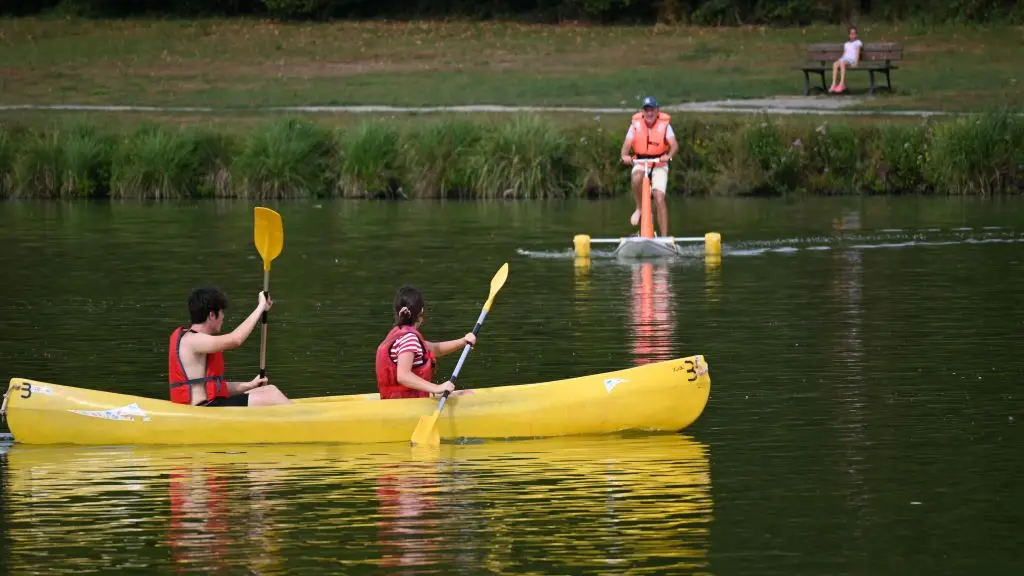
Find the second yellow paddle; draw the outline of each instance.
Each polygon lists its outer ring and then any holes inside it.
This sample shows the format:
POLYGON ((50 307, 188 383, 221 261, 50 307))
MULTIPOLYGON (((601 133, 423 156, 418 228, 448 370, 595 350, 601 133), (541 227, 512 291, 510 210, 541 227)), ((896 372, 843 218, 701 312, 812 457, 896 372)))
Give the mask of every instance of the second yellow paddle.
MULTIPOLYGON (((440 444, 440 437, 437 428, 437 421, 449 395, 449 391, 445 391, 436 410, 429 416, 421 416, 419 421, 411 437, 412 445, 423 444, 436 446, 440 444)), ((490 294, 483 307, 480 315, 472 331, 473 335, 477 335, 497 294, 506 282, 508 275, 508 263, 505 263, 493 277, 490 286, 490 294)), ((472 346, 467 344, 464 349, 450 380, 454 384, 472 346)))
MULTIPOLYGON (((254 243, 263 261, 264 275, 264 282, 263 289, 265 297, 269 298, 269 272, 271 268, 271 263, 281 252, 283 248, 283 226, 281 216, 274 210, 263 207, 256 207, 254 213, 254 243)), ((268 314, 264 311, 261 318, 262 326, 260 364, 260 377, 266 377, 266 346, 268 314)))

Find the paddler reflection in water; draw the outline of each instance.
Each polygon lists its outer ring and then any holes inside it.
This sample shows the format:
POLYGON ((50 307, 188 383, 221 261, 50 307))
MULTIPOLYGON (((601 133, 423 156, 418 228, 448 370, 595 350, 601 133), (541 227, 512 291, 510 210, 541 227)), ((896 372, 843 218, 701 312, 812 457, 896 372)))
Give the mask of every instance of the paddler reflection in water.
POLYGON ((231 382, 226 379, 223 352, 241 346, 253 330, 264 311, 271 308, 272 302, 260 291, 256 308, 236 329, 227 334, 220 334, 228 301, 221 291, 213 287, 203 287, 192 290, 188 302, 191 325, 176 328, 169 338, 168 367, 171 402, 211 407, 234 406, 265 406, 290 403, 289 399, 275 386, 267 384, 267 378, 258 376, 249 382, 231 382))
MULTIPOLYGON (((431 382, 436 364, 436 357, 446 355, 461 349, 467 344, 475 345, 476 337, 471 332, 459 339, 435 343, 425 340, 419 331, 425 316, 425 307, 422 295, 417 288, 406 285, 399 288, 394 301, 395 324, 378 347, 376 353, 376 376, 381 399, 419 398, 454 390, 454 385, 450 380, 439 385, 431 382)), ((472 392, 467 390, 461 393, 472 392)))

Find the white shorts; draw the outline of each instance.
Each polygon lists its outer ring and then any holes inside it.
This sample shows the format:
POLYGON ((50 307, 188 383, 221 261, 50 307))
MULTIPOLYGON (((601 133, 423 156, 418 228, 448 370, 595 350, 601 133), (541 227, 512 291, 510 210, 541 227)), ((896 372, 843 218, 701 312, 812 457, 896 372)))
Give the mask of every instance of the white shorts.
MULTIPOLYGON (((668 165, 663 166, 656 166, 652 169, 651 180, 651 185, 652 191, 659 191, 663 193, 666 191, 668 174, 668 165)), ((645 170, 645 166, 641 165, 633 166, 633 171, 634 173, 638 171, 642 172, 645 170)))
POLYGON ((852 59, 847 57, 843 57, 839 60, 846 62, 848 66, 853 66, 856 62, 852 59))

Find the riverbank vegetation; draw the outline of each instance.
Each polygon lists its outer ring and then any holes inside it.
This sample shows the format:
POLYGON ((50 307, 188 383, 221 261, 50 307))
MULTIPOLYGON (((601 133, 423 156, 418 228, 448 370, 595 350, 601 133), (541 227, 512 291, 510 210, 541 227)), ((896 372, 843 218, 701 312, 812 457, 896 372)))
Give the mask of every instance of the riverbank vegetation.
MULTIPOLYGON (((570 125, 523 113, 488 122, 458 116, 406 124, 375 118, 333 127, 302 118, 276 118, 241 132, 152 124, 113 126, 85 119, 26 125, 8 121, 0 124, 0 195, 9 198, 156 198, 236 197, 249 199, 344 197, 550 198, 610 196, 628 194, 628 170, 618 160, 625 118, 605 117, 570 125)), ((1019 194, 1024 188, 1024 118, 1004 110, 969 116, 911 121, 845 122, 841 119, 753 117, 717 118, 678 116, 672 121, 682 149, 670 172, 669 194, 700 195, 879 194, 919 193, 969 195, 1019 194)))

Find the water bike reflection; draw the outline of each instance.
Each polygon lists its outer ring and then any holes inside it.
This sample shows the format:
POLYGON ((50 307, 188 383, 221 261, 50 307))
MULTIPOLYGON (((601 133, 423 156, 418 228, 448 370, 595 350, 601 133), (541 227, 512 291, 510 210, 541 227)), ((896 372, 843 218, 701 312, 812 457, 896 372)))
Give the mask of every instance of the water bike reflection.
MULTIPOLYGON (((629 307, 626 312, 631 352, 636 366, 674 358, 674 341, 676 325, 676 306, 668 261, 656 261, 618 264, 615 268, 624 267, 628 270, 627 298, 629 307)), ((590 299, 591 283, 591 260, 578 258, 575 262, 575 306, 577 313, 585 313, 590 299)))
POLYGON ((644 263, 632 265, 630 291, 631 312, 629 316, 632 350, 635 364, 640 365, 675 358, 674 347, 676 324, 676 306, 668 263, 644 263))
MULTIPOLYGON (((636 366, 675 358, 677 353, 677 330, 679 311, 678 296, 675 291, 672 278, 673 265, 682 269, 688 268, 677 260, 663 258, 639 262, 617 262, 610 267, 617 270, 627 266, 630 281, 627 286, 629 306, 627 315, 631 349, 636 366)), ((574 297, 576 314, 581 315, 587 313, 591 299, 593 263, 589 257, 575 257, 574 262, 574 297)), ((704 302, 707 306, 720 303, 722 284, 721 270, 722 262, 721 255, 705 256, 704 302)))

